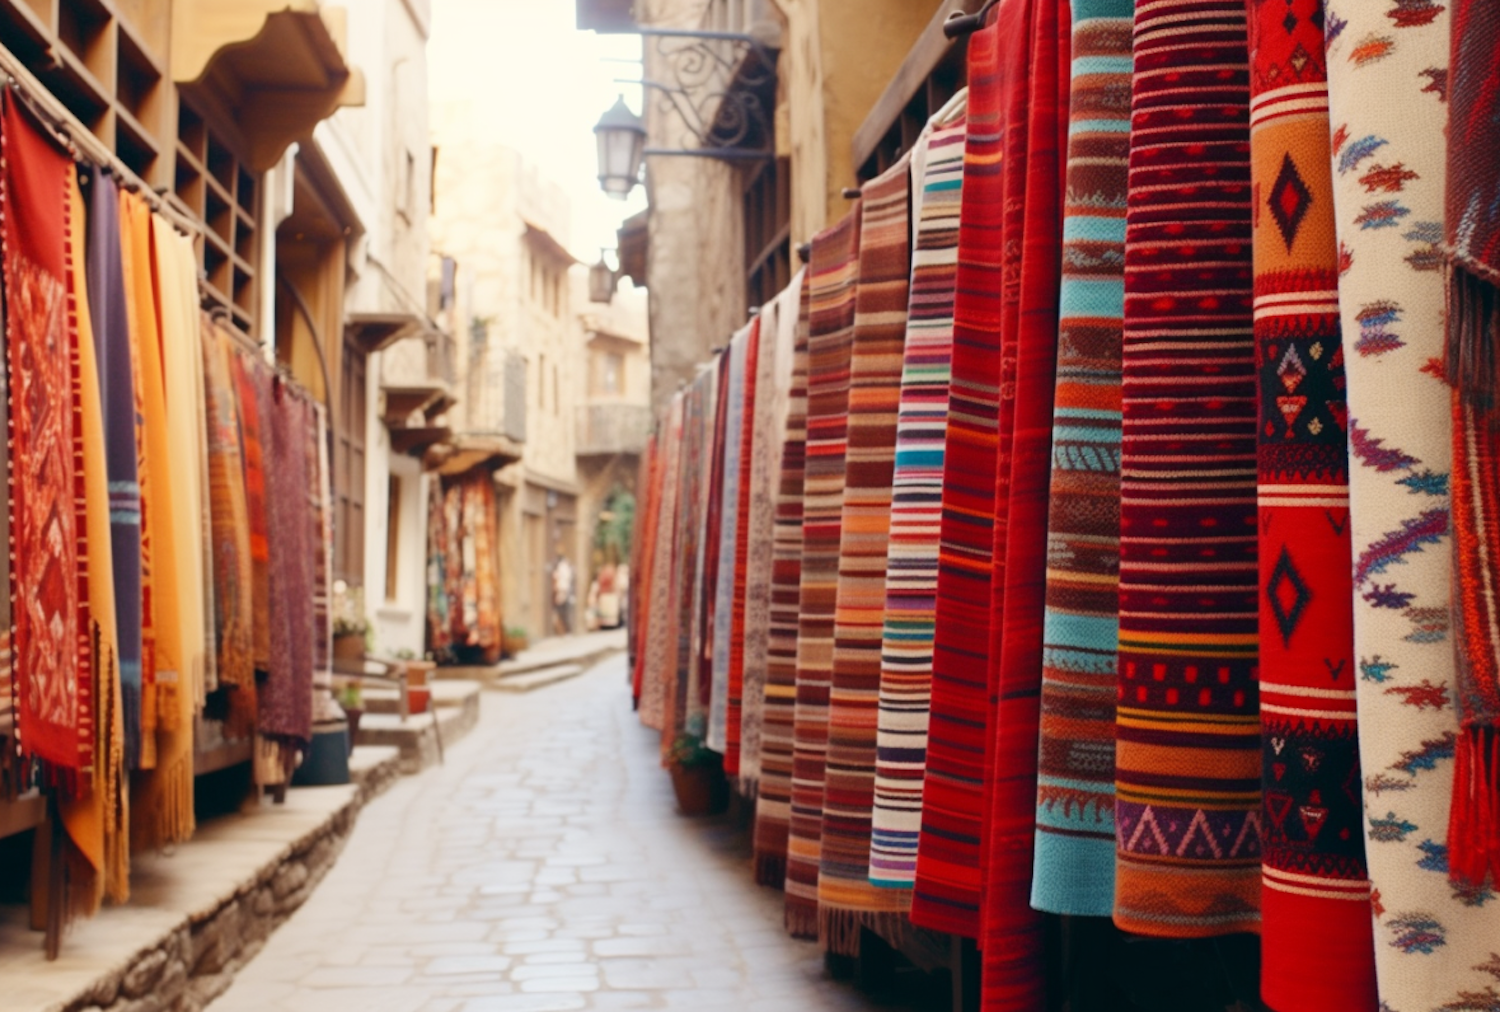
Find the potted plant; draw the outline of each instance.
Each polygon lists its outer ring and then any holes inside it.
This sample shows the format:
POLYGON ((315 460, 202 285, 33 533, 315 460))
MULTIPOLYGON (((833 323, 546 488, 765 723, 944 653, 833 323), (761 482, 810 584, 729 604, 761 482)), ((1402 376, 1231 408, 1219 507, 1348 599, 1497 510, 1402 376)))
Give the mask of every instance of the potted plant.
POLYGON ((687 816, 718 815, 727 809, 729 801, 729 784, 723 772, 723 755, 708 748, 701 734, 689 729, 678 735, 668 753, 667 764, 681 813, 687 816))
POLYGON ((348 727, 348 738, 349 748, 352 754, 363 711, 362 684, 358 679, 348 679, 341 682, 336 689, 336 699, 346 715, 348 727))
POLYGON ((370 624, 364 613, 362 588, 349 588, 345 581, 339 580, 333 585, 333 654, 336 659, 359 662, 370 650, 372 636, 370 624))
POLYGON ((410 712, 414 714, 426 713, 430 707, 432 689, 430 681, 436 666, 434 661, 418 659, 413 651, 404 648, 396 652, 396 659, 400 661, 406 670, 406 680, 410 712))
POLYGON ((529 644, 528 632, 524 627, 512 626, 504 629, 502 637, 502 654, 507 657, 514 657, 528 648, 529 644))

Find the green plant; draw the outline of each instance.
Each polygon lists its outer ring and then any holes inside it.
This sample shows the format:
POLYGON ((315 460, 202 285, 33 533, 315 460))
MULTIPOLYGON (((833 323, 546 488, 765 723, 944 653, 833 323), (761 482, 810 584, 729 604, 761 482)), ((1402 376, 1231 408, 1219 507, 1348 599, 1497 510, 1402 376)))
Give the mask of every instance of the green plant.
POLYGON ((337 688, 336 699, 340 706, 346 710, 356 709, 363 710, 362 685, 357 679, 345 682, 337 688))
POLYGON ((528 638, 528 632, 524 627, 516 626, 505 627, 504 635, 511 638, 522 639, 528 638))
POLYGON ((708 748, 701 736, 688 732, 682 732, 674 741, 667 758, 668 765, 686 769, 706 767, 717 767, 722 764, 723 756, 719 753, 708 748))
POLYGON ((344 580, 334 582, 331 607, 333 636, 359 636, 364 640, 367 652, 373 647, 373 631, 364 610, 363 588, 350 588, 344 580))

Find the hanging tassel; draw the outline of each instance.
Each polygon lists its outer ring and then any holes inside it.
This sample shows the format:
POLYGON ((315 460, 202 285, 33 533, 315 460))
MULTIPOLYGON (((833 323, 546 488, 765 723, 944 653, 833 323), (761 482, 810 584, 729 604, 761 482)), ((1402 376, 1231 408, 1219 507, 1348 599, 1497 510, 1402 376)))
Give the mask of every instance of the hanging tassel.
POLYGON ((820 905, 818 911, 818 938, 821 946, 827 952, 852 958, 859 958, 862 926, 860 911, 838 909, 820 905))
POLYGON ((1486 726, 1464 728, 1457 738, 1454 792, 1448 839, 1449 874, 1454 883, 1474 888, 1483 887, 1488 879, 1500 883, 1500 729, 1486 726))

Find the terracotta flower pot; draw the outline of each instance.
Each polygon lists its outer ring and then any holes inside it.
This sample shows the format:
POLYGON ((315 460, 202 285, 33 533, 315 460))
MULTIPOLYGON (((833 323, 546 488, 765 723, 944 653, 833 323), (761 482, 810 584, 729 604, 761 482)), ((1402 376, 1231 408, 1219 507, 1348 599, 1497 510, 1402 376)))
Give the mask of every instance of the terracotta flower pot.
POLYGON ((508 657, 514 657, 528 648, 530 639, 525 635, 513 635, 508 633, 503 635, 501 644, 502 654, 508 657))
POLYGON ((350 661, 359 661, 365 655, 365 644, 364 637, 357 633, 347 633, 333 636, 333 654, 336 659, 350 661))
POLYGON ((688 767, 673 765, 669 769, 681 814, 692 817, 719 814, 727 810, 729 799, 729 785, 721 769, 716 766, 706 765, 688 767))

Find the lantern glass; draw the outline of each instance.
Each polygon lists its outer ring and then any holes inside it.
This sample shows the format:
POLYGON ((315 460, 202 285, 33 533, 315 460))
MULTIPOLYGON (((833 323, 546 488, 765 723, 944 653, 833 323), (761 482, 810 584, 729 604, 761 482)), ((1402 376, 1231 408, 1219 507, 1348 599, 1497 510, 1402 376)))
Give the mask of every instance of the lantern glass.
POLYGON ((600 184, 605 193, 616 199, 625 200, 638 181, 644 152, 646 133, 643 123, 626 105, 622 96, 601 118, 595 128, 598 150, 600 184))
POLYGON ((589 288, 591 302, 608 304, 612 301, 616 285, 616 275, 602 257, 599 262, 590 267, 589 276, 589 288))

